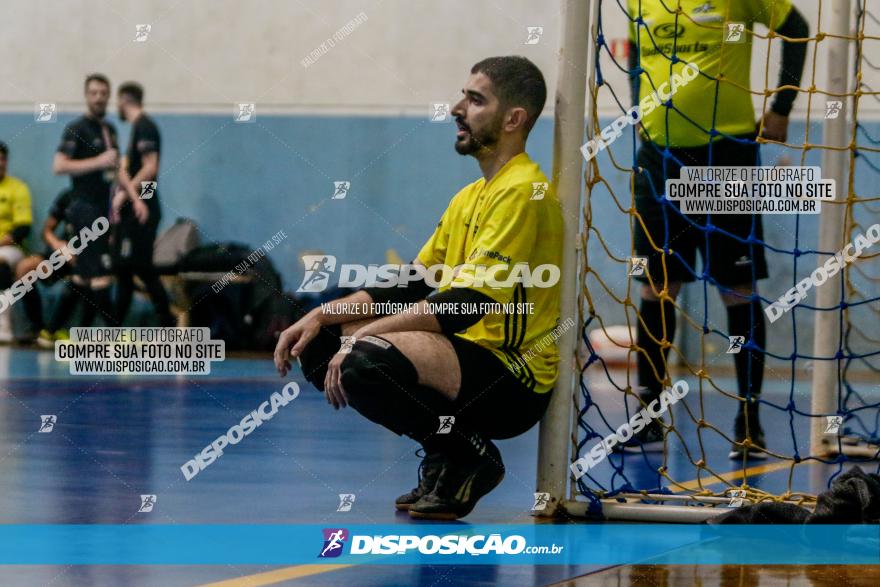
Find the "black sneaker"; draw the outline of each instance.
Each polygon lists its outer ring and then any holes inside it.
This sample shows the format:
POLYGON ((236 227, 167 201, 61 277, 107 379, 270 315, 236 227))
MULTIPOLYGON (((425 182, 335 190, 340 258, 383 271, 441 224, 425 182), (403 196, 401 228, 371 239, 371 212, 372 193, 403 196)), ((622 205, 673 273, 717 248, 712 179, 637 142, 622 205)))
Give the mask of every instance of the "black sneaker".
POLYGON ((622 445, 615 445, 612 449, 613 452, 638 453, 646 452, 651 453, 658 453, 663 452, 665 443, 664 440, 665 435, 663 427, 657 421, 653 421, 622 445))
POLYGON ((423 457, 419 467, 419 481, 418 486, 407 493, 398 497, 395 501, 395 507, 399 510, 409 510, 410 506, 432 490, 436 484, 446 460, 443 454, 438 453, 426 454, 423 457))
POLYGON ((749 434, 746 433, 746 412, 741 408, 736 417, 734 434, 735 440, 728 455, 730 459, 741 460, 745 458, 751 460, 764 460, 768 458, 764 433, 758 418, 758 403, 752 403, 747 408, 749 419, 749 434))
POLYGON ((491 442, 487 442, 487 449, 484 455, 476 460, 464 462, 447 461, 433 490, 422 497, 408 509, 412 518, 442 520, 454 520, 468 515, 474 508, 478 500, 499 485, 504 476, 505 471, 498 449, 491 442))

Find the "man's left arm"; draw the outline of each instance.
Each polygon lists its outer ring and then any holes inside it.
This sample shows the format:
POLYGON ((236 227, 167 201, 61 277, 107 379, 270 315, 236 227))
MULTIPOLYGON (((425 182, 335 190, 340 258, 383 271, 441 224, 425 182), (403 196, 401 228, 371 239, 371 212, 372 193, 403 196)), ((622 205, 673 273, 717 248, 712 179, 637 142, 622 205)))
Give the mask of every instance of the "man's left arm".
POLYGON ((353 335, 356 339, 371 335, 379 335, 392 332, 415 331, 441 332, 442 328, 436 316, 430 312, 431 308, 427 300, 422 300, 409 307, 406 311, 382 317, 365 325, 356 331, 353 335))
POLYGON ((785 20, 777 26, 772 22, 765 22, 766 25, 780 35, 784 36, 780 69, 778 87, 793 86, 795 87, 780 90, 776 93, 770 109, 761 119, 762 136, 768 139, 783 142, 787 140, 788 117, 799 91, 795 88, 800 86, 801 79, 807 51, 807 40, 809 36, 809 25, 797 8, 792 6, 785 20))
POLYGON ((141 182, 151 181, 155 181, 158 175, 159 165, 159 154, 156 150, 142 154, 142 167, 135 176, 131 178, 130 185, 132 193, 139 197, 139 194, 141 182))
POLYGON ((154 181, 158 178, 159 166, 159 152, 160 138, 156 127, 148 125, 137 139, 134 145, 141 157, 141 167, 134 177, 130 177, 127 184, 127 191, 132 202, 133 209, 137 218, 142 224, 147 221, 149 214, 148 208, 140 196, 142 182, 154 181))
POLYGON ((479 285, 475 271, 478 266, 506 265, 491 274, 498 283, 507 281, 514 266, 518 263, 527 263, 536 238, 538 201, 533 201, 521 190, 511 189, 496 196, 484 212, 478 234, 468 254, 467 265, 462 267, 449 288, 430 295, 407 312, 385 317, 366 325, 355 334, 355 338, 391 332, 419 330, 442 333, 449 335, 464 331, 484 318, 486 305, 496 302, 506 302, 512 299, 514 286, 494 286, 484 283, 479 285))
POLYGON ((476 290, 465 288, 453 288, 430 296, 414 304, 404 311, 399 313, 385 316, 365 325, 354 334, 355 338, 371 335, 380 335, 384 333, 410 331, 427 331, 451 335, 465 330, 483 318, 486 313, 460 311, 464 304, 478 309, 480 303, 489 303, 493 301, 490 297, 476 290))
MULTIPOLYGON (((422 286, 420 281, 416 290, 420 292, 418 301, 410 299, 406 301, 411 305, 404 311, 384 316, 365 325, 354 334, 355 338, 371 335, 379 335, 385 333, 407 331, 424 331, 451 334, 465 330, 480 320, 483 316, 466 314, 455 311, 459 304, 469 303, 492 302, 491 298, 477 291, 465 288, 454 288, 425 296, 420 294, 428 294, 431 289, 427 286, 422 286)), ((420 260, 416 259, 413 264, 424 268, 420 260)), ((375 295, 376 289, 370 287, 368 291, 375 295)), ((390 289, 400 291, 400 287, 390 289)))

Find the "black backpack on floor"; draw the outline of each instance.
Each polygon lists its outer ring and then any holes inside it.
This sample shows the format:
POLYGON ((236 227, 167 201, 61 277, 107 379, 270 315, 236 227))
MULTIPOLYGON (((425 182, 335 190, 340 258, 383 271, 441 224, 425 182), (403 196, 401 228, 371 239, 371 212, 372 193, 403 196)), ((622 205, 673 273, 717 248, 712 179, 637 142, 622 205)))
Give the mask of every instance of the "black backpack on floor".
POLYGON ((193 249, 178 262, 177 269, 181 272, 215 273, 218 279, 211 282, 190 282, 188 293, 193 305, 190 311, 191 326, 210 326, 212 337, 224 339, 228 350, 272 350, 278 333, 289 325, 296 313, 292 299, 283 294, 281 277, 271 260, 265 255, 253 260, 247 259, 254 254, 255 248, 237 242, 210 243, 193 249), (243 282, 232 281, 231 277, 247 279, 243 282))

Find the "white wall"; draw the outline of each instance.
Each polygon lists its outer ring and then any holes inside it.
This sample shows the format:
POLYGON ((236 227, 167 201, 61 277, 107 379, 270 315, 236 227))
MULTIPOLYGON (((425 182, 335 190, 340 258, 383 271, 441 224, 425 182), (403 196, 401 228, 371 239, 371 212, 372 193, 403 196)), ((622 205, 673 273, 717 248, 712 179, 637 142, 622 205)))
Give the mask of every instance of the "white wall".
MULTIPOLYGON (((555 87, 560 0, 375 0, 61 0, 3 0, 0 39, 4 57, 0 62, 0 110, 31 109, 35 101, 56 102, 64 109, 80 109, 82 79, 88 71, 103 71, 115 81, 134 78, 145 85, 152 110, 226 111, 233 102, 258 102, 258 111, 424 112, 430 102, 454 100, 471 65, 484 56, 518 53, 532 58, 545 73, 551 93, 555 87), (305 68, 301 61, 354 17, 362 13, 366 20, 312 65, 305 68), (133 43, 135 24, 151 23, 151 34, 145 43, 133 43), (527 26, 545 27, 539 44, 525 45, 527 26)), ((604 0, 605 30, 608 39, 625 39, 627 22, 614 0, 604 0)), ((818 30, 820 0, 796 0, 814 31, 818 30)), ((628 96, 625 76, 606 63, 605 71, 612 86, 628 96)), ((764 87, 762 48, 755 48, 753 86, 764 87)), ((861 102, 863 116, 880 114, 880 102, 868 96, 861 102)), ((815 78, 816 87, 824 86, 827 66, 820 51, 815 78)), ((866 67, 864 80, 873 88, 880 89, 878 72, 866 67)), ((880 41, 866 41, 866 53, 880 55, 880 41)), ((771 57, 770 84, 776 85, 778 56, 771 57)), ((803 83, 812 79, 812 43, 803 83)), ((869 19, 867 34, 880 35, 880 25, 869 19)), ((605 115, 614 112, 604 93, 600 106, 605 115)), ((806 99, 797 99, 795 116, 803 116, 806 99)))
POLYGON ((79 108, 83 75, 94 70, 105 72, 114 81, 132 78, 144 83, 152 108, 195 109, 229 109, 232 102, 253 101, 267 108, 310 108, 389 112, 403 110, 426 111, 431 101, 449 101, 458 94, 471 65, 485 56, 522 53, 537 62, 554 88, 558 16, 557 1, 501 0, 484 1, 364 0, 261 0, 245 2, 236 0, 3 0, 4 17, 0 21, 0 39, 6 58, 0 61, 0 80, 11 80, 0 94, 0 108, 31 107, 35 101, 48 101, 79 108), (300 61, 361 12, 367 19, 312 66, 304 67, 300 61), (133 43, 136 23, 150 23, 153 28, 146 43, 133 43), (545 26, 541 43, 525 45, 527 26, 545 26))

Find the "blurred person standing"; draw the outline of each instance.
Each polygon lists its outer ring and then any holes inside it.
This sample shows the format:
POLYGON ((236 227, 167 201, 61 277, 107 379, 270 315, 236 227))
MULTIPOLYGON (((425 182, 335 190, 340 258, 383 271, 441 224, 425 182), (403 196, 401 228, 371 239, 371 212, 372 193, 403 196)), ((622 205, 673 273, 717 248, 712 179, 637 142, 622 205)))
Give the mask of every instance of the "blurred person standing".
POLYGON ((138 83, 128 82, 121 85, 118 90, 118 107, 120 119, 132 125, 130 141, 120 170, 117 188, 112 203, 111 218, 115 225, 113 244, 114 268, 117 284, 115 315, 118 322, 122 324, 130 307, 134 286, 134 275, 138 277, 144 285, 154 307, 161 326, 174 326, 176 322, 169 309, 168 296, 153 265, 153 249, 161 214, 157 188, 161 143, 159 128, 143 109, 144 90, 138 83))

